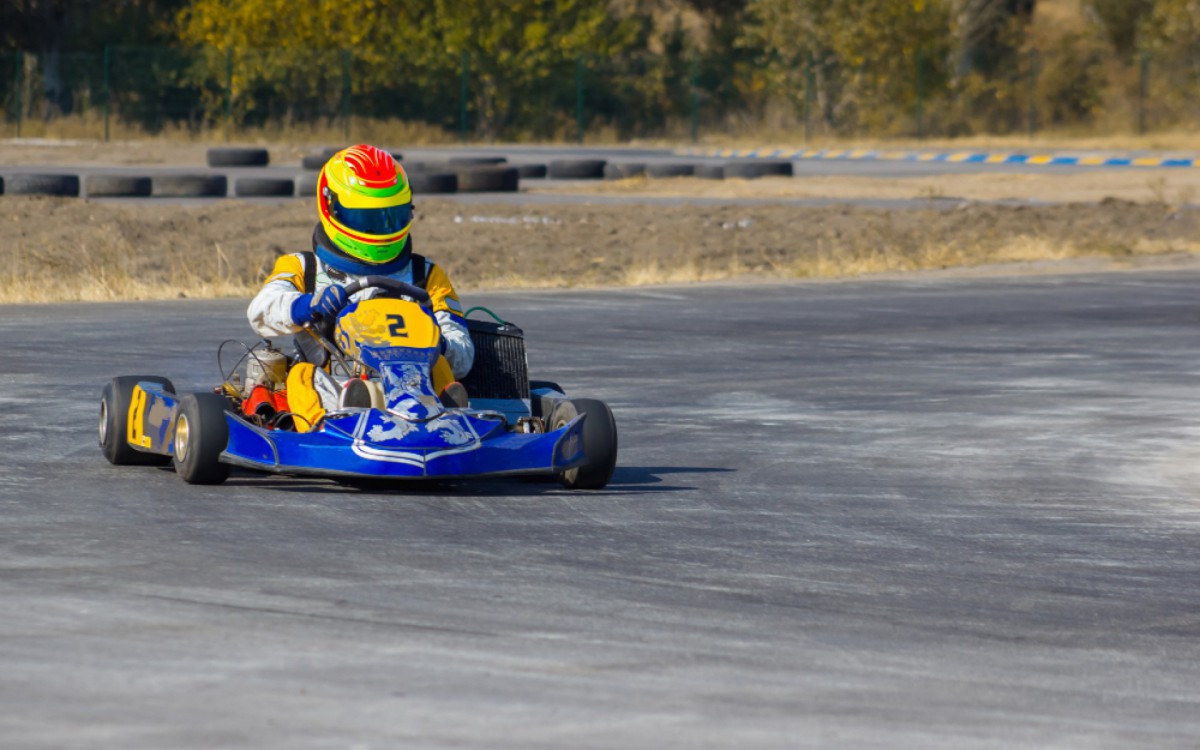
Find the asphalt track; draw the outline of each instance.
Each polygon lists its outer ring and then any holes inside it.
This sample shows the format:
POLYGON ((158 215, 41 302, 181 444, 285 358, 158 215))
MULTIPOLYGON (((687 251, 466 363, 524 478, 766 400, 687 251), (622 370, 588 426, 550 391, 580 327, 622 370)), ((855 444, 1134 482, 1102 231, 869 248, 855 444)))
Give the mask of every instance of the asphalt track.
POLYGON ((248 335, 239 301, 0 307, 0 603, 0 745, 6 748, 756 747, 1007 748, 1194 748, 1200 740, 1200 445, 1198 272, 975 280, 923 277, 900 281, 469 295, 527 328, 533 372, 612 403, 621 429, 620 467, 608 491, 576 494, 537 482, 457 483, 407 492, 363 491, 327 482, 239 475, 220 488, 187 487, 168 470, 110 467, 95 447, 96 400, 113 374, 165 373, 182 389, 212 384, 216 342, 248 335))

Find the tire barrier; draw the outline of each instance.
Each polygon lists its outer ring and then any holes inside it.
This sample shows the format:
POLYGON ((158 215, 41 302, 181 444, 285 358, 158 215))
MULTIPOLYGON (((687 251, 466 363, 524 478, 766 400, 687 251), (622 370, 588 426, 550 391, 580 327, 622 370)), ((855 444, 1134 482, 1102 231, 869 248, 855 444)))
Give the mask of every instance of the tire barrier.
POLYGON ((226 197, 228 190, 228 181, 226 176, 222 175, 168 175, 156 176, 152 178, 152 195, 158 197, 226 197))
POLYGON ((793 176, 793 164, 788 161, 748 161, 739 161, 729 162, 724 165, 725 178, 754 179, 767 176, 793 176))
POLYGON ((11 174, 7 176, 4 187, 7 195, 37 195, 78 197, 80 193, 80 178, 76 175, 50 174, 11 174))
POLYGON ((695 166, 694 176, 702 179, 723 180, 726 176, 725 164, 699 164, 695 166))
POLYGON ((463 157, 451 157, 448 161, 449 164, 455 166, 494 166, 507 163, 507 158, 502 156, 465 156, 463 157))
POLYGON ((317 190, 318 179, 318 175, 302 175, 295 180, 295 196, 301 198, 315 198, 317 190))
POLYGON ((514 167, 518 170, 520 179, 541 179, 546 178, 548 170, 546 164, 521 164, 514 167))
POLYGON ((453 171, 452 167, 446 162, 418 161, 407 163, 402 165, 406 172, 410 173, 431 172, 444 172, 453 171))
POLYGON ((295 179, 287 178, 242 177, 235 179, 234 188, 234 195, 240 197, 294 197, 296 193, 295 179))
POLYGON ((415 194, 455 193, 458 189, 458 174, 446 172, 429 172, 419 171, 409 175, 412 188, 415 194))
POLYGON ((691 163, 655 163, 657 164, 647 164, 646 171, 647 176, 657 178, 665 178, 691 176, 695 173, 695 164, 691 163))
POLYGON ((113 174, 90 174, 84 176, 84 192, 87 197, 149 197, 152 192, 152 181, 150 177, 113 174))
POLYGON ((610 162, 605 164, 603 172, 604 179, 613 180, 628 179, 645 175, 646 167, 645 163, 635 162, 610 162))
POLYGON ((475 167, 457 170, 457 192, 516 192, 519 188, 519 171, 514 167, 475 167))
POLYGON ((548 166, 548 177, 555 179, 603 179, 606 160, 598 160, 588 159, 586 160, 555 160, 550 162, 548 166))
POLYGON ((313 171, 320 170, 324 165, 340 148, 332 147, 323 149, 320 153, 306 155, 301 158, 300 164, 303 169, 313 171))
POLYGON ((266 148, 209 148, 206 153, 207 163, 209 167, 254 167, 267 166, 269 162, 269 154, 266 148))

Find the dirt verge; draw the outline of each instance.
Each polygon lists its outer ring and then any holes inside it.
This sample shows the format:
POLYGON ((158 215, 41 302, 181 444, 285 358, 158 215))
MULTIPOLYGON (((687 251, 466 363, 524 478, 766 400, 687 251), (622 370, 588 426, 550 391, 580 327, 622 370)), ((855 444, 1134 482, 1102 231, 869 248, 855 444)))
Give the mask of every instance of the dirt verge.
POLYGON ((927 200, 948 198, 977 201, 1045 202, 1050 203, 1097 202, 1110 198, 1139 202, 1190 204, 1200 198, 1200 169, 1165 169, 1098 169, 1067 174, 1035 171, 975 173, 954 173, 890 178, 835 175, 806 175, 798 177, 772 177, 753 180, 733 179, 718 181, 685 178, 665 179, 637 178, 572 186, 568 188, 531 188, 537 192, 570 192, 575 194, 620 196, 635 200, 639 197, 746 198, 765 200, 816 199, 850 200, 869 199, 927 200))
MULTIPOLYGON (((1101 203, 1022 207, 972 203, 960 208, 887 211, 851 207, 803 208, 770 205, 717 207, 625 205, 471 205, 431 198, 420 202, 415 246, 445 266, 461 292, 484 288, 631 285, 746 278, 777 279, 832 277, 1100 257, 1108 268, 1154 256, 1200 257, 1200 210, 1161 204, 1108 200, 1101 203)), ((306 201, 274 203, 221 201, 195 206, 7 196, 0 200, 0 222, 6 241, 0 244, 0 302, 250 296, 279 253, 308 249, 314 218, 306 201)))

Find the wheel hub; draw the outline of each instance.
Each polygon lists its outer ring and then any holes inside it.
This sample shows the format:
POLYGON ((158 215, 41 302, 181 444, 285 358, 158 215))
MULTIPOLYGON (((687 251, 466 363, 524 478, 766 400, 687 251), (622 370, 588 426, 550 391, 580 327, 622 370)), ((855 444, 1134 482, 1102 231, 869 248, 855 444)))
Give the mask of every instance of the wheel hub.
POLYGON ((176 422, 174 441, 174 452, 176 460, 181 462, 186 460, 190 435, 190 428, 186 415, 180 414, 176 422))
POLYGON ((99 423, 98 428, 99 434, 99 438, 101 445, 107 444, 108 430, 108 411, 107 402, 102 399, 100 407, 99 423))

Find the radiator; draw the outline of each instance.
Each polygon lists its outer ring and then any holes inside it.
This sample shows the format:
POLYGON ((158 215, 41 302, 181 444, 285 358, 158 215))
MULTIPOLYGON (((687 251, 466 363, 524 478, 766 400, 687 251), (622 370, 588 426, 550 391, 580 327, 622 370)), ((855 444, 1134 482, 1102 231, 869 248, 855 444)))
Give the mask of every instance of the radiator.
POLYGON ((475 347, 475 357, 473 366, 467 376, 461 380, 472 399, 530 399, 527 361, 522 330, 514 325, 467 319, 467 326, 475 347))

